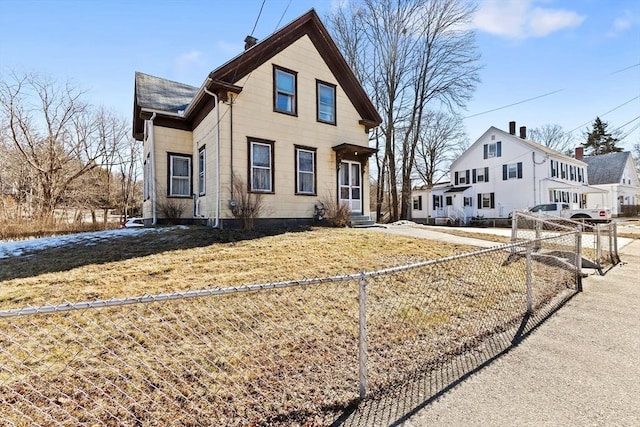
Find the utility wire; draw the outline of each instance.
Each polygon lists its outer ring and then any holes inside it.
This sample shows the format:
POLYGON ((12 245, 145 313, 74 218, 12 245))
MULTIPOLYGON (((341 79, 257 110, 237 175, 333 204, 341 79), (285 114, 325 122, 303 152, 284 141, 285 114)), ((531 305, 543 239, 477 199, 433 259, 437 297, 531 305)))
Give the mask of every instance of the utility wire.
POLYGON ((286 7, 279 20, 275 28, 276 31, 279 28, 282 21, 291 3, 291 0, 289 0, 286 7))
MULTIPOLYGON (((631 102, 639 98, 640 98, 640 95, 637 96, 623 103, 604 113, 597 116, 598 117, 602 117, 614 111, 631 102)), ((586 122, 567 132, 568 133, 572 133, 577 130, 584 126, 585 126, 591 123, 593 121, 589 120, 591 121, 586 122)), ((621 126, 622 127, 625 125, 621 126)))
POLYGON ((609 75, 613 75, 627 70, 632 68, 640 66, 640 63, 639 63, 632 65, 615 71, 610 73, 609 75))
POLYGON ((265 4, 266 0, 263 0, 260 8, 259 13, 257 17, 250 35, 253 36, 254 33, 256 28, 265 4))
POLYGON ((565 89, 560 89, 554 91, 520 101, 507 105, 489 110, 478 113, 464 117, 462 118, 465 119, 470 118, 486 114, 492 112, 507 108, 513 106, 528 102, 537 99, 544 97, 563 91, 565 89))

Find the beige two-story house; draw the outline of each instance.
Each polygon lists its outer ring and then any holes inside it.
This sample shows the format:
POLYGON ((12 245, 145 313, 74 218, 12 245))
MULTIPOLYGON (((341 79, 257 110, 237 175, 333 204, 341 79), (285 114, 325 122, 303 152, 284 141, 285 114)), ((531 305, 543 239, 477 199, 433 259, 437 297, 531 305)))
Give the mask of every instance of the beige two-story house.
POLYGON ((143 214, 146 223, 161 223, 169 219, 187 223, 198 222, 220 227, 237 224, 233 211, 246 195, 261 195, 263 205, 257 222, 261 225, 311 223, 319 200, 346 204, 355 215, 369 213, 369 158, 376 151, 369 147, 369 131, 381 122, 381 118, 313 9, 257 44, 249 36, 243 53, 211 72, 199 88, 137 72, 135 77, 133 135, 144 143, 144 191, 143 214))

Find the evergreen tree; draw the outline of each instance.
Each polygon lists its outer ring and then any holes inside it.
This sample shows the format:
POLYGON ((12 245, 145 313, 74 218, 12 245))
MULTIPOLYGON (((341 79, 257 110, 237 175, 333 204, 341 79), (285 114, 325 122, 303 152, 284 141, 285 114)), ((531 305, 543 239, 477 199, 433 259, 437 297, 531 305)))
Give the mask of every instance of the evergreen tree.
POLYGON ((607 129, 608 123, 603 121, 598 117, 595 118, 591 132, 587 132, 587 140, 584 146, 588 150, 585 154, 592 156, 611 153, 614 152, 620 152, 624 150, 616 145, 619 140, 616 135, 607 129))

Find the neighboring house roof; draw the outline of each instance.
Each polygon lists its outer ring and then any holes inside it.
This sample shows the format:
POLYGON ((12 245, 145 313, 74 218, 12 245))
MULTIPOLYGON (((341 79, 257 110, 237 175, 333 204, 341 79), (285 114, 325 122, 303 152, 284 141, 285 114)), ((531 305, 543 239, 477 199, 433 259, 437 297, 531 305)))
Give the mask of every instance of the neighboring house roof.
POLYGON ((133 134, 136 139, 142 140, 144 120, 150 118, 153 113, 147 110, 157 110, 168 113, 159 122, 181 129, 193 129, 216 106, 212 96, 205 96, 206 92, 215 92, 224 100, 228 91, 240 93, 242 89, 234 84, 303 36, 308 36, 361 117, 360 123, 368 129, 379 125, 382 120, 375 107, 357 79, 313 8, 312 9, 306 13, 210 73, 201 87, 194 91, 194 87, 143 74, 137 72, 134 100, 133 134), (183 115, 177 113, 185 106, 183 115), (144 76, 138 81, 138 75, 144 76))
MULTIPOLYGON (((502 134, 502 136, 526 145, 533 149, 540 151, 548 155, 567 161, 576 162, 580 163, 581 161, 557 151, 531 140, 523 139, 518 136, 492 126, 480 137, 476 141, 472 146, 484 139, 485 135, 492 133, 502 134)), ((464 153, 452 163, 451 168, 464 156, 464 153)))
POLYGON ((584 157, 582 160, 588 164, 587 174, 590 185, 612 184, 616 184, 621 182, 626 165, 631 154, 630 152, 616 152, 596 156, 584 157))
POLYGON ((463 186, 461 187, 453 187, 445 191, 445 193, 456 193, 463 192, 472 187, 470 186, 463 186))

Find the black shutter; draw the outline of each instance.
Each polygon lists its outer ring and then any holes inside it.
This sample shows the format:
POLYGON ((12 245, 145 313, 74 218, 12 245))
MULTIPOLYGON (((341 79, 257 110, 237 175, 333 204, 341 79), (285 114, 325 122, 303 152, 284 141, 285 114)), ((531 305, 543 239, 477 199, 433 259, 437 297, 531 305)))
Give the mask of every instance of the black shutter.
POLYGON ((490 193, 490 206, 492 209, 495 208, 495 193, 491 192, 493 193, 490 193))
POLYGON ((488 158, 488 144, 484 144, 483 149, 483 158, 486 159, 488 158))
POLYGON ((472 176, 473 183, 476 183, 476 169, 473 169, 472 176))
POLYGON ((470 182, 470 171, 468 170, 466 170, 465 177, 466 178, 465 183, 466 184, 468 185, 470 182))
POLYGON ((484 182, 489 182, 489 168, 487 167, 485 167, 484 180, 484 182))
POLYGON ((501 157, 501 141, 499 141, 496 143, 497 147, 497 152, 496 156, 499 157, 501 157))
POLYGON ((438 205, 436 197, 437 197, 436 195, 432 195, 433 199, 433 207, 434 209, 438 207, 438 205))
POLYGON ((480 192, 477 196, 478 200, 478 209, 482 208, 482 195, 480 192))
POLYGON ((457 186, 458 185, 459 177, 459 173, 456 171, 454 175, 455 177, 455 184, 453 184, 457 186))
POLYGON ((505 163, 503 166, 503 180, 507 180, 508 178, 508 167, 505 163))
POLYGON ((518 162, 517 165, 517 178, 520 179, 522 178, 522 162, 518 162))
POLYGON ((420 196, 422 195, 418 196, 418 210, 422 211, 422 196, 420 196))

